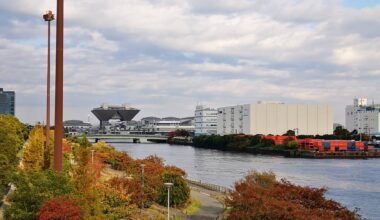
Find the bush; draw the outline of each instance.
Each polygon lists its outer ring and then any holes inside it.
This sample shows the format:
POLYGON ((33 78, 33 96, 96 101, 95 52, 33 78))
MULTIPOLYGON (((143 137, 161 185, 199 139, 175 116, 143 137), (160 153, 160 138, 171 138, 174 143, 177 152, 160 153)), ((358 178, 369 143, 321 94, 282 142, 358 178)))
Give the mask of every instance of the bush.
POLYGON ((270 172, 259 173, 257 172, 252 172, 239 182, 236 183, 230 198, 226 198, 227 205, 231 207, 230 213, 228 219, 234 220, 257 219, 282 219, 286 220, 317 219, 339 219, 352 220, 361 218, 357 213, 347 209, 335 201, 326 199, 324 196, 326 189, 313 188, 294 185, 285 180, 277 181, 274 174, 270 172))
MULTIPOLYGON (((162 182, 164 183, 168 182, 173 183, 173 185, 170 190, 170 205, 179 206, 183 205, 184 204, 189 200, 190 196, 190 189, 187 184, 185 180, 179 175, 180 174, 167 172, 162 175, 162 182)), ((166 205, 167 203, 167 187, 163 185, 162 184, 160 191, 160 195, 158 199, 158 203, 162 205, 166 205)))
POLYGON ((16 189, 9 197, 10 205, 5 208, 4 215, 5 219, 20 220, 29 220, 37 218, 37 213, 41 206, 44 202, 55 197, 68 194, 73 192, 73 188, 69 181, 68 177, 64 175, 58 174, 50 170, 36 172, 34 171, 27 171, 16 173, 12 179, 12 183, 15 185, 16 189))
POLYGON ((57 197, 47 201, 43 204, 38 214, 38 220, 80 220, 81 218, 81 212, 80 208, 76 205, 77 201, 67 196, 60 196, 62 197, 57 197))

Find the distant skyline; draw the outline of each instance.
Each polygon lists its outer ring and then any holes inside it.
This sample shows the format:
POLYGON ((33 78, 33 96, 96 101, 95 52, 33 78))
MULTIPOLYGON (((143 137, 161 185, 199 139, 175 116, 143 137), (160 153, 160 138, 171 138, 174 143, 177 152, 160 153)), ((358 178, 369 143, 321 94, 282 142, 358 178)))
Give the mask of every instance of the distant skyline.
MULTIPOLYGON (((354 97, 363 97, 380 102, 380 95, 377 90, 380 78, 380 1, 368 0, 227 0, 212 1, 192 0, 114 0, 66 1, 65 6, 64 119, 77 119, 86 121, 90 114, 92 123, 97 123, 96 117, 91 114, 91 109, 104 103, 115 104, 128 103, 141 110, 136 119, 148 116, 170 116, 183 117, 193 115, 197 103, 218 107, 240 104, 255 103, 260 100, 281 101, 287 103, 331 103, 335 109, 335 122, 344 124, 344 108, 353 102, 354 97)), ((47 25, 41 17, 48 10, 56 11, 55 1, 49 0, 34 1, 26 0, 0 0, 0 88, 16 91, 16 114, 22 121, 32 123, 45 120, 45 111, 47 25)), ((55 60, 55 27, 52 31, 52 66, 55 60)), ((53 65, 52 70, 52 107, 54 107, 54 79, 55 69, 53 65)))

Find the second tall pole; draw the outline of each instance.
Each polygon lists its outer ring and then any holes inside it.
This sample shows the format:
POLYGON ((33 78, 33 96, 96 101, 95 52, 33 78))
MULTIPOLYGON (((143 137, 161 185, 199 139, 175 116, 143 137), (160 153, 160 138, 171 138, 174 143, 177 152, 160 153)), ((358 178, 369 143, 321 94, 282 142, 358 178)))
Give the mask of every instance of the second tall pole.
POLYGON ((54 169, 59 172, 62 171, 62 141, 64 133, 63 130, 63 65, 64 33, 64 0, 57 0, 57 17, 56 40, 56 68, 55 101, 55 118, 54 149, 54 169))

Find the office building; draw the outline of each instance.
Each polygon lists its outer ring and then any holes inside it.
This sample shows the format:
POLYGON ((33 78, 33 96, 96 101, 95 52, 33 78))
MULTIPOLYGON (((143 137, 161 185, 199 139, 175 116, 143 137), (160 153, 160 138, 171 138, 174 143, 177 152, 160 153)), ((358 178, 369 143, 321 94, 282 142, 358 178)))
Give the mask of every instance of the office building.
POLYGON ((281 135, 285 133, 289 130, 293 130, 300 135, 316 135, 333 134, 333 109, 331 105, 325 104, 286 104, 278 102, 259 102, 256 104, 251 104, 241 105, 219 108, 218 109, 217 134, 223 135, 228 134, 239 134, 239 133, 255 135, 256 134, 264 134, 281 135))
POLYGON ((218 113, 217 109, 213 109, 202 105, 198 105, 197 107, 196 105, 195 116, 195 136, 204 135, 209 135, 216 134, 217 132, 217 121, 218 113))
POLYGON ((369 104, 367 98, 355 98, 353 104, 346 106, 345 113, 346 129, 350 131, 356 130, 360 133, 375 134, 380 132, 380 104, 369 104))
POLYGON ((10 114, 11 115, 15 115, 15 92, 13 91, 4 91, 3 88, 0 88, 0 114, 4 114, 6 115, 10 114))

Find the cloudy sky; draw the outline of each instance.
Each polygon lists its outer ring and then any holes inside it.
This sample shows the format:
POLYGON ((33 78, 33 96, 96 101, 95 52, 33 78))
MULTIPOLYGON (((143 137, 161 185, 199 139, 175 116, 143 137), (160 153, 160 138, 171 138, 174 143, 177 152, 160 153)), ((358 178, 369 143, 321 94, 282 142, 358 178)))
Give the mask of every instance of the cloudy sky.
MULTIPOLYGON (((253 103, 259 100, 281 101, 289 103, 329 103, 335 107, 335 122, 344 123, 344 106, 351 103, 354 97, 366 97, 380 102, 379 86, 380 80, 380 1, 372 0, 165 0, 65 0, 65 15, 64 118, 86 120, 91 109, 103 103, 117 104, 129 103, 142 110, 136 118, 153 115, 158 116, 192 116, 196 104, 200 103, 215 107, 238 104, 253 103)), ((55 11, 55 0, 0 0, 0 86, 7 90, 15 90, 17 95, 17 116, 26 122, 44 121, 46 78, 46 40, 47 26, 41 15, 48 9, 55 11)), ((55 31, 53 27, 52 41, 54 50, 55 31)), ((95 117, 91 115, 91 122, 96 122, 95 117)), ((52 57, 54 65, 55 54, 53 49, 52 57)))

